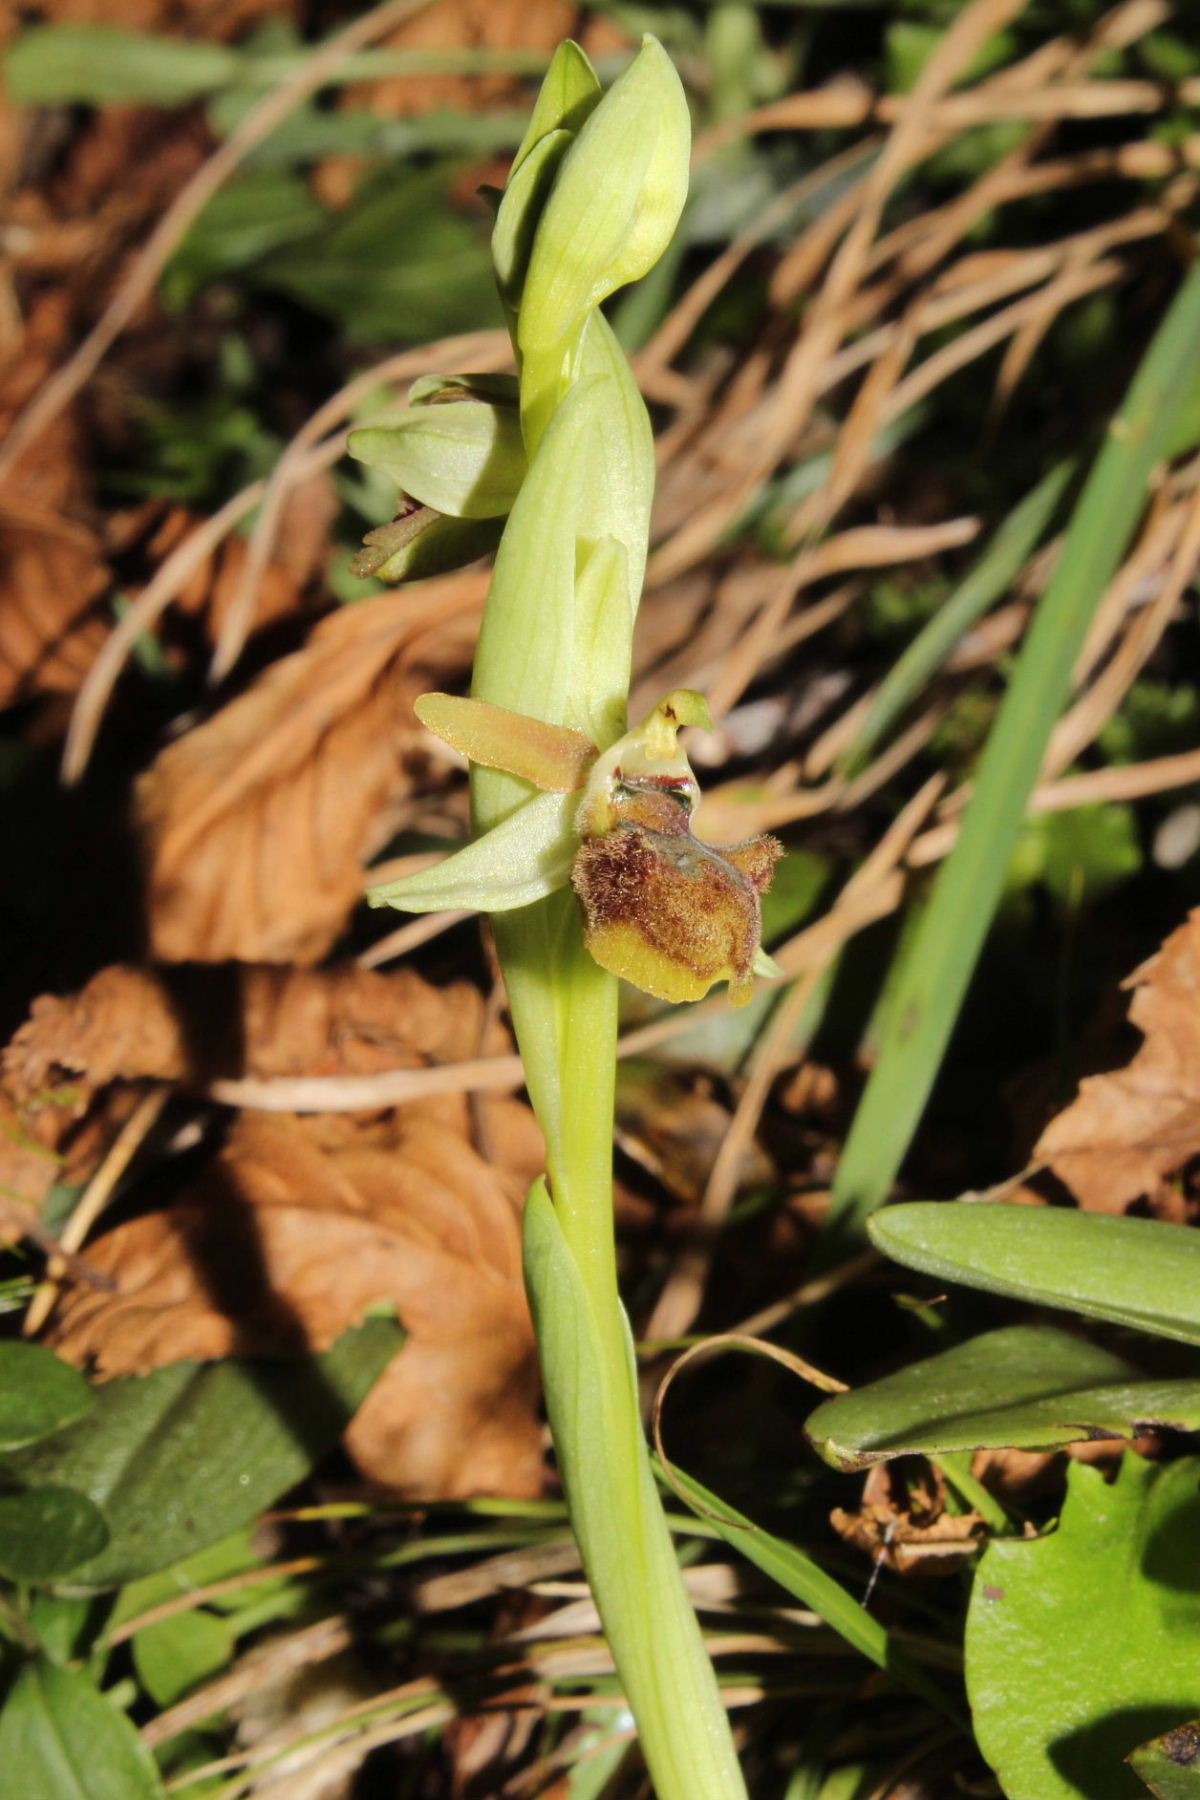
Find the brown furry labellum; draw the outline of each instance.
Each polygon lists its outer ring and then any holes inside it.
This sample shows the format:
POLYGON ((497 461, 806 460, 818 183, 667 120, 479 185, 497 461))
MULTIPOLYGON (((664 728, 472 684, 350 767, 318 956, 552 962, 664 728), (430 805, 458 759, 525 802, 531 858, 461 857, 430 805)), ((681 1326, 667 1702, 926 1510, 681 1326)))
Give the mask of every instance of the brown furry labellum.
POLYGON ((585 944, 597 963, 659 998, 673 1002, 699 1000, 716 981, 727 980, 732 1004, 743 1004, 751 998, 761 935, 760 897, 768 887, 783 846, 767 835, 728 847, 713 848, 696 838, 691 830, 692 791, 671 777, 643 777, 635 782, 621 781, 619 771, 609 797, 615 821, 597 836, 585 837, 572 869, 572 883, 583 907, 585 944))

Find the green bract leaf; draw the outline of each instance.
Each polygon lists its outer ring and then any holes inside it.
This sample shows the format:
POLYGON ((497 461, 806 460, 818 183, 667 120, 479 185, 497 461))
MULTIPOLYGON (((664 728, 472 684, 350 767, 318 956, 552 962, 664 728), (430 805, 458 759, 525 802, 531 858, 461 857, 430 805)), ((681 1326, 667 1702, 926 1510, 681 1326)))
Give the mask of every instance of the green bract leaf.
POLYGON ((25 105, 142 103, 169 106, 192 100, 238 78, 244 61, 235 49, 198 40, 154 35, 110 25, 79 25, 31 27, 16 39, 5 60, 5 83, 12 102, 25 105))
POLYGON ((1200 1343, 1200 1235, 1157 1221, 994 1203, 925 1203, 893 1206, 871 1220, 868 1230, 877 1247, 898 1261, 943 1279, 1089 1315, 1189 1343, 1200 1343))
POLYGON ((499 205, 492 237, 492 259, 501 296, 513 313, 519 304, 538 224, 560 165, 575 137, 568 130, 555 130, 540 139, 520 165, 512 167, 499 205))
POLYGON ((538 224, 522 295, 517 339, 525 361, 522 385, 523 409, 539 435, 572 372, 563 362, 575 359, 578 335, 588 314, 614 291, 645 274, 663 253, 679 222, 687 192, 691 125, 685 95, 671 61, 656 40, 647 37, 637 57, 591 113, 564 159, 538 224))
POLYGON ((527 129, 513 161, 512 172, 516 172, 539 142, 548 134, 561 128, 576 134, 600 99, 603 91, 587 55, 575 41, 566 38, 557 48, 546 71, 527 129))
POLYGON ((4 1699, 0 1715, 0 1760, 5 1792, 21 1800, 162 1800, 163 1789, 155 1763, 131 1723, 83 1675, 39 1657, 24 1664, 4 1699))
POLYGON ((820 1454, 837 1468, 856 1469, 903 1454, 934 1454, 987 1447, 1017 1446, 1046 1449, 1092 1436, 1134 1437, 1148 1425, 1165 1424, 1188 1430, 1200 1427, 1200 1381, 1151 1381, 1125 1359, 1073 1335, 1049 1326, 1016 1326, 992 1332, 817 1407, 805 1429, 820 1454))
POLYGON ((1200 1721, 1190 1721, 1138 1747, 1129 1758, 1131 1766, 1152 1793, 1160 1800, 1200 1800, 1200 1721))
POLYGON ((110 1538, 103 1514, 87 1496, 68 1486, 48 1485, 0 1495, 0 1573, 15 1581, 38 1583, 56 1580, 103 1551, 110 1538))
POLYGON ((46 1347, 22 1342, 0 1342, 0 1449, 10 1449, 33 1442, 85 1414, 93 1404, 93 1391, 83 1376, 46 1347))
POLYGON ((575 801, 571 795, 548 793, 535 795, 491 830, 436 866, 367 892, 371 906, 390 905, 411 913, 466 908, 502 913, 527 906, 565 885, 578 844, 571 827, 575 801))
POLYGON ((425 727, 480 766, 502 769, 546 791, 568 793, 580 789, 597 754, 595 745, 583 734, 477 700, 431 692, 418 697, 413 709, 425 727))
POLYGON ((337 1440, 367 1393, 401 1346, 404 1336, 395 1322, 375 1316, 342 1336, 324 1356, 292 1361, 179 1362, 142 1377, 113 1379, 97 1389, 97 1403, 89 1417, 10 1459, 20 1478, 32 1482, 62 1482, 81 1489, 103 1508, 112 1536, 107 1548, 71 1572, 72 1589, 114 1587, 168 1565, 227 1535, 292 1486, 337 1440))
POLYGON ((391 423, 360 428, 350 433, 347 448, 356 459, 386 474, 408 495, 442 514, 471 519, 493 518, 509 512, 525 473, 525 454, 518 413, 510 407, 475 400, 416 406, 391 423))
POLYGON ((1069 1467, 1067 1499, 1057 1528, 1040 1540, 993 1540, 984 1551, 974 1582, 966 1632, 967 1681, 978 1742, 1009 1800, 1142 1800, 1146 1792, 1125 1760, 1147 1735, 1179 1724, 1200 1712, 1200 1663, 1196 1655, 1196 1545, 1200 1538, 1200 1459, 1157 1467, 1127 1452, 1111 1486, 1099 1471, 1076 1462, 1069 1467))

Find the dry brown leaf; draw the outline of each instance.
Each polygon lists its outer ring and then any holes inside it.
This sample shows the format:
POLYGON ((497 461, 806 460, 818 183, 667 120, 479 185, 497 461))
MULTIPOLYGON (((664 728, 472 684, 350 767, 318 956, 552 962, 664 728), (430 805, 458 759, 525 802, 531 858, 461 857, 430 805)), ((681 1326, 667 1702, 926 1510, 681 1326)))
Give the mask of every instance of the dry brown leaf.
POLYGON ((461 1132, 427 1109, 407 1108, 364 1128, 357 1120, 246 1115, 239 1120, 224 1150, 179 1206, 123 1224, 88 1250, 88 1263, 117 1284, 114 1295, 77 1283, 67 1297, 49 1340, 61 1354, 106 1376, 143 1372, 179 1359, 324 1351, 372 1305, 393 1301, 410 1341, 372 1392, 350 1429, 346 1445, 368 1478, 413 1497, 459 1498, 486 1492, 536 1493, 542 1478, 535 1347, 521 1279, 520 1237, 521 1181, 484 1161, 461 1132))
MULTIPOLYGON (((577 7, 564 0, 439 0, 439 5, 423 8, 382 41, 385 48, 430 53, 452 50, 552 52, 564 37, 577 35, 577 7)), ((480 76, 428 72, 412 76, 388 76, 348 91, 345 104, 364 105, 383 116, 416 116, 440 109, 468 112, 518 104, 524 85, 522 77, 498 72, 480 76)))
POLYGON ((865 1477, 861 1507, 854 1512, 838 1508, 831 1513, 831 1523, 838 1535, 870 1556, 873 1561, 901 1572, 940 1574, 954 1571, 978 1549, 983 1525, 978 1513, 952 1514, 945 1509, 946 1487, 940 1472, 932 1469, 908 1470, 884 1462, 875 1466, 865 1477))
POLYGON ((249 690, 165 750, 138 784, 138 809, 149 862, 149 926, 153 953, 167 961, 316 961, 336 940, 361 892, 361 872, 388 814, 404 794, 404 764, 415 740, 412 701, 419 692, 444 680, 470 657, 465 624, 472 626, 484 583, 470 573, 424 584, 418 592, 385 595, 344 609, 320 624, 305 648, 271 667, 249 690))
POLYGON ((1176 1217, 1180 1207, 1166 1180, 1200 1151, 1200 912, 1199 908, 1126 983, 1134 989, 1128 1017, 1146 1039, 1127 1068, 1083 1080, 1076 1100, 1044 1130, 1033 1156, 1050 1167, 1086 1209, 1119 1214, 1133 1201, 1146 1196, 1155 1209, 1176 1217))

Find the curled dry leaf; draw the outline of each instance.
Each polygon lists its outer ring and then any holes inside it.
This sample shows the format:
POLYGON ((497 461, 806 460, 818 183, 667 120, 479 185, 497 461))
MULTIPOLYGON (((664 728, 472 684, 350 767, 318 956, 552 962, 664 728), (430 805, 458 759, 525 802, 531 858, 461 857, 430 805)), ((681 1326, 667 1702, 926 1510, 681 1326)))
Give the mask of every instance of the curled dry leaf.
POLYGON ((1133 1201, 1147 1196, 1155 1210, 1177 1218, 1182 1211, 1166 1180, 1200 1151, 1200 912, 1198 908, 1164 943, 1159 952, 1128 978, 1134 991, 1129 1016, 1146 1040, 1127 1068, 1083 1080, 1076 1100, 1045 1129, 1033 1154, 1072 1190, 1082 1208, 1119 1214, 1133 1201))
POLYGON ((419 592, 383 596, 343 610, 321 623, 304 649, 274 665, 245 693, 165 750, 138 784, 138 810, 149 862, 149 928, 153 951, 166 961, 315 961, 329 949, 360 895, 362 866, 405 788, 405 763, 413 744, 412 702, 418 693, 466 662, 484 581, 471 574, 425 584, 419 592))
POLYGON ((954 1571, 978 1549, 983 1525, 978 1513, 954 1514, 946 1510, 946 1488, 942 1475, 932 1468, 916 1473, 894 1464, 879 1464, 869 1472, 864 1483, 861 1507, 856 1512, 835 1508, 830 1521, 839 1535, 878 1562, 903 1573, 942 1574, 954 1571))
POLYGON ((368 1478, 415 1498, 455 1498, 487 1492, 535 1494, 542 1480, 536 1354, 521 1276, 520 1237, 521 1180, 484 1160, 446 1118, 425 1107, 401 1109, 371 1123, 332 1117, 301 1119, 250 1114, 239 1119, 225 1148, 179 1205, 122 1225, 88 1249, 89 1264, 117 1285, 111 1294, 80 1283, 71 1288, 48 1340, 60 1354, 105 1376, 142 1373, 174 1360, 239 1355, 276 1356, 325 1349, 372 1306, 392 1302, 410 1335, 405 1348, 375 1387, 350 1429, 346 1446, 368 1478))

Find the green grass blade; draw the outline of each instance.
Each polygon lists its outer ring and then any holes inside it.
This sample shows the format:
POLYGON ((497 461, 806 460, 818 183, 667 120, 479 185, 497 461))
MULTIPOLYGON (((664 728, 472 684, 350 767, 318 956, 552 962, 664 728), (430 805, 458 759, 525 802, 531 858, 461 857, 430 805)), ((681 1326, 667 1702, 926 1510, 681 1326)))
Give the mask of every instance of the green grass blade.
POLYGON ((1001 894, 1006 872, 1050 736, 1068 695, 1072 673, 1097 606, 1141 516, 1151 476, 1173 438, 1179 413, 1191 401, 1200 373, 1200 267, 1185 280, 1146 354, 1074 510, 1061 562, 1037 610, 983 756, 959 838, 939 877, 887 1013, 880 1055, 855 1118, 835 1182, 831 1221, 836 1241, 857 1236, 867 1215, 884 1201, 919 1121, 1001 894))
POLYGON ((1075 468, 1073 461, 1059 463, 1023 500, 998 528, 983 555, 900 656, 881 685, 859 729, 842 759, 842 772, 849 777, 861 769, 872 750, 969 629, 1008 588, 1036 546, 1075 468))
MULTIPOLYGON (((945 1692, 912 1661, 884 1626, 833 1577, 803 1551, 759 1527, 674 1465, 671 1486, 734 1548, 813 1611, 858 1652, 924 1698, 954 1723, 962 1723, 945 1692)), ((660 1462, 655 1467, 661 1481, 666 1479, 660 1462)))

